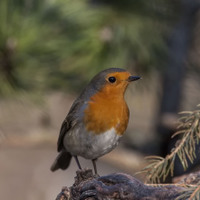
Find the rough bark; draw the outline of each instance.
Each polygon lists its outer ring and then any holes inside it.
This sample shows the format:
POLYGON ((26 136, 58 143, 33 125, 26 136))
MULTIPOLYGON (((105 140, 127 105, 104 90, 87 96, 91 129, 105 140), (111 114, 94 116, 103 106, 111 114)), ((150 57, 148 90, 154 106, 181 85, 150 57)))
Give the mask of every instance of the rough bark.
POLYGON ((118 199, 125 200, 158 200, 162 199, 169 200, 173 200, 185 191, 184 183, 189 184, 195 184, 197 180, 200 181, 200 172, 191 174, 188 178, 181 178, 180 183, 174 184, 169 184, 157 185, 145 184, 133 177, 127 174, 121 173, 114 173, 109 175, 98 177, 94 175, 90 169, 87 169, 82 171, 77 171, 77 175, 75 178, 75 183, 70 187, 63 187, 62 191, 57 196, 56 200, 79 200, 77 199, 84 200, 120 200, 118 199))

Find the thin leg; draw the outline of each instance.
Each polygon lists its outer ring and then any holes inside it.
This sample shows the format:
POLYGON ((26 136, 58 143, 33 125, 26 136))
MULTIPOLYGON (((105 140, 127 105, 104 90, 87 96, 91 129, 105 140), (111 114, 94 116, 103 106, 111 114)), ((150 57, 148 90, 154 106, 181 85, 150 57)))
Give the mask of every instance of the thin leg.
POLYGON ((94 169, 95 174, 98 175, 97 171, 96 162, 97 159, 92 159, 92 161, 94 169))
POLYGON ((77 156, 74 156, 74 157, 79 169, 81 170, 82 169, 79 161, 77 156))

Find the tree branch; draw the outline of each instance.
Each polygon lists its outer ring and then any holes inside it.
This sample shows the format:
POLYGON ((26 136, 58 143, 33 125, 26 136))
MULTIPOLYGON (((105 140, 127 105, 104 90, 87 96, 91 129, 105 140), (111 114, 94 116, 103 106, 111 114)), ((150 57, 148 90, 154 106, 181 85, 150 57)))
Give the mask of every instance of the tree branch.
POLYGON ((121 173, 115 173, 108 175, 100 177, 95 177, 90 169, 88 169, 81 171, 76 171, 77 175, 75 178, 75 183, 70 187, 64 187, 61 192, 57 197, 56 200, 97 200, 95 199, 102 200, 108 199, 110 200, 123 199, 130 200, 134 199, 135 200, 154 200, 159 199, 172 200, 176 198, 186 190, 183 184, 174 184, 154 185, 144 184, 135 178, 127 174, 121 173))

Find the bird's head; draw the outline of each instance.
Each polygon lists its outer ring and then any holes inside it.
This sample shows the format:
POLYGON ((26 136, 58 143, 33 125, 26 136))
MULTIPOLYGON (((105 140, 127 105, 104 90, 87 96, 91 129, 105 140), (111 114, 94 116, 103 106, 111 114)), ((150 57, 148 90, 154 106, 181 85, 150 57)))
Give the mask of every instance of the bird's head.
POLYGON ((92 80, 90 84, 92 84, 94 88, 98 91, 102 91, 106 94, 113 94, 115 93, 119 95, 121 94, 123 95, 128 85, 132 82, 140 79, 140 77, 131 75, 131 73, 124 69, 116 68, 111 68, 103 71, 96 75, 92 80))

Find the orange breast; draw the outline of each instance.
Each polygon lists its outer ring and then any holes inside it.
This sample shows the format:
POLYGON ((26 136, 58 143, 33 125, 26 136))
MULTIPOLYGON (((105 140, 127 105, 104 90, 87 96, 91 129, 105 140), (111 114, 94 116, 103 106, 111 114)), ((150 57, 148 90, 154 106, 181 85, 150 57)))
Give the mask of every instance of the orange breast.
POLYGON ((108 88, 103 88, 105 89, 101 91, 96 94, 90 99, 88 107, 85 111, 84 124, 85 122, 86 128, 87 130, 92 132, 96 134, 100 134, 114 127, 119 135, 122 135, 126 129, 128 124, 129 116, 129 110, 123 96, 124 93, 118 91, 114 91, 111 93, 106 92, 108 88))

